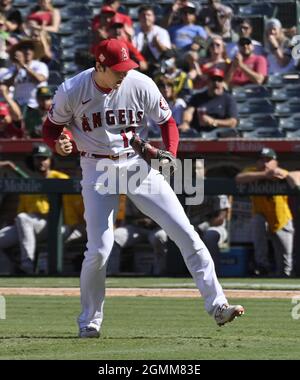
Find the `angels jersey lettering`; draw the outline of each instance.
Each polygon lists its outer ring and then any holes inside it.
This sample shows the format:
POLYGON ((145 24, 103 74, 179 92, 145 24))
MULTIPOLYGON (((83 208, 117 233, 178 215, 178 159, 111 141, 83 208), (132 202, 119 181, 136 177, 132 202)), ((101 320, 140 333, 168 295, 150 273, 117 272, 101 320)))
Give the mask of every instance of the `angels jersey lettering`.
POLYGON ((130 70, 119 88, 108 93, 103 92, 94 81, 93 76, 94 69, 88 69, 64 82, 58 89, 53 100, 53 105, 48 114, 49 119, 55 124, 61 125, 66 123, 72 133, 79 150, 90 153, 107 155, 133 151, 128 143, 134 132, 145 139, 147 135, 147 120, 146 115, 152 119, 158 124, 164 124, 171 116, 171 111, 152 79, 134 70, 130 70))

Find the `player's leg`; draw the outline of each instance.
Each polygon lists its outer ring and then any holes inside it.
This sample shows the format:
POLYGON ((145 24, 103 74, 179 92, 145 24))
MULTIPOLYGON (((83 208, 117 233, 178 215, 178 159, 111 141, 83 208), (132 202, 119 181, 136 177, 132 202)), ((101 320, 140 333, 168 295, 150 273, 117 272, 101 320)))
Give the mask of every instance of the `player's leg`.
POLYGON ((271 268, 270 267, 270 263, 268 257, 268 234, 267 229, 266 220, 263 216, 259 214, 255 214, 252 218, 251 222, 252 232, 252 239, 254 247, 254 256, 257 274, 265 274, 269 272, 271 268))
POLYGON ((21 253, 21 268, 28 273, 33 273, 34 267, 34 262, 36 247, 37 238, 39 235, 44 236, 42 240, 46 240, 46 233, 47 221, 45 218, 38 216, 34 214, 24 213, 20 213, 15 217, 15 222, 17 229, 19 238, 19 242, 21 253))
POLYGON ((128 224, 121 227, 116 228, 114 231, 114 244, 108 261, 107 270, 107 275, 115 274, 120 272, 120 265, 122 250, 125 248, 133 246, 140 243, 145 240, 146 240, 147 236, 147 231, 144 229, 137 226, 128 224))
POLYGON ((166 273, 167 259, 167 249, 168 237, 165 231, 164 230, 159 228, 148 232, 148 238, 149 242, 153 248, 154 253, 153 274, 156 275, 161 275, 166 273))
POLYGON ((129 197, 141 211, 159 224, 166 232, 169 237, 176 243, 180 250, 187 266, 195 281, 197 286, 205 300, 205 307, 209 314, 213 314, 220 305, 227 304, 226 298, 216 276, 214 265, 210 255, 206 247, 193 227, 190 223, 177 197, 162 175, 152 169, 148 174, 139 187, 132 193, 127 194, 129 197), (152 195, 149 191, 149 183, 151 183, 152 191, 152 195))
MULTIPOLYGON (((90 328, 98 330, 99 332, 103 318, 103 308, 105 293, 106 264, 114 242, 113 227, 114 221, 118 208, 119 196, 110 194, 102 195, 95 190, 95 186, 99 174, 96 170, 97 160, 85 159, 80 162, 83 170, 82 191, 85 209, 84 216, 86 222, 87 236, 87 248, 84 254, 85 257, 82 266, 80 281, 82 311, 78 319, 80 330, 90 328)), ((85 337, 83 334, 79 336, 85 337)))
POLYGON ((293 265, 292 260, 293 250, 294 230, 292 221, 290 220, 283 228, 277 231, 271 235, 271 240, 274 248, 276 267, 276 275, 281 276, 290 276, 291 274, 293 265))

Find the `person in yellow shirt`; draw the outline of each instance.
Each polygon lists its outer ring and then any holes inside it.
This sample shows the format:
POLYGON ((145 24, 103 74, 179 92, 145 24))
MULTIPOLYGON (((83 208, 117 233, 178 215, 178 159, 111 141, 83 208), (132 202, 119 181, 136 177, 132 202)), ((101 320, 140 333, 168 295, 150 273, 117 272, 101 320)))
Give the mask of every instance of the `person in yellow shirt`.
MULTIPOLYGON (((283 277, 291 275, 293 265, 292 261, 294 232, 292 216, 288 203, 288 197, 285 195, 272 195, 268 196, 251 196, 253 213, 252 226, 255 263, 257 267, 256 274, 272 274, 278 277, 283 277), (271 241, 274 251, 276 269, 274 274, 271 272, 272 268, 268 255, 268 240, 271 241)), ((291 174, 286 170, 279 166, 276 152, 272 149, 265 147, 261 151, 255 167, 247 169, 236 176, 237 183, 248 183, 260 181, 278 181, 285 180, 289 183, 291 174)))
MULTIPOLYGON (((50 205, 46 194, 21 194, 19 198, 18 212, 13 226, 8 226, 0 230, 0 249, 6 249, 19 244, 21 253, 20 268, 22 272, 29 274, 34 273, 34 267, 36 247, 37 242, 47 241, 48 232, 47 221, 50 205)), ((63 195, 63 206, 64 222, 61 233, 63 234, 64 240, 67 243, 83 237, 85 233, 83 214, 83 203, 81 195, 63 195)), ((33 149, 32 155, 33 165, 33 173, 35 177, 54 179, 66 179, 70 177, 66 174, 55 170, 51 170, 52 152, 45 144, 38 144, 33 149)))

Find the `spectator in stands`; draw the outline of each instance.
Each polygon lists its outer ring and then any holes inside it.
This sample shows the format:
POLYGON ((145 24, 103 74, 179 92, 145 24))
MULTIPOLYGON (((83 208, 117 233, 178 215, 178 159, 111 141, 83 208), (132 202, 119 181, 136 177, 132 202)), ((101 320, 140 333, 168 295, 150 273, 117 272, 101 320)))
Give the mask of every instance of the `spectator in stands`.
POLYGON ((154 77, 155 82, 158 82, 160 78, 166 78, 172 82, 173 90, 173 95, 176 97, 180 97, 184 98, 189 97, 193 88, 193 84, 187 73, 182 69, 177 67, 175 56, 162 61, 159 69, 157 70, 158 74, 154 77))
POLYGON ((22 25, 23 21, 21 13, 17 8, 13 6, 13 0, 0 0, 0 12, 6 19, 6 23, 7 31, 15 35, 20 35, 22 32, 22 25))
POLYGON ((92 21, 92 43, 90 48, 90 52, 94 55, 95 48, 101 41, 107 39, 109 35, 109 29, 111 22, 112 18, 115 16, 116 12, 114 9, 109 6, 102 6, 100 14, 95 16, 92 21))
POLYGON ((51 89, 48 87, 39 87, 36 94, 38 106, 37 108, 33 108, 25 106, 23 113, 26 135, 31 138, 42 138, 42 126, 45 119, 50 108, 52 103, 52 99, 53 95, 51 89))
POLYGON ((189 72, 189 76, 193 81, 193 88, 198 89, 208 86, 207 85, 208 80, 206 72, 213 68, 217 68, 223 70, 226 76, 231 61, 227 57, 224 41, 223 41, 222 37, 216 35, 208 40, 207 54, 205 58, 198 58, 198 54, 194 52, 190 52, 187 56, 190 68, 189 72))
POLYGON ((171 41, 175 48, 181 52, 185 52, 190 50, 197 51, 200 49, 203 40, 206 40, 207 36, 205 29, 201 26, 196 24, 196 9, 195 5, 191 2, 187 2, 181 9, 181 20, 178 25, 174 25, 169 28, 169 32, 171 37, 171 41))
POLYGON ((127 15, 123 13, 118 12, 119 7, 120 9, 121 2, 117 0, 103 0, 102 7, 100 13, 93 18, 92 23, 92 30, 95 31, 99 29, 102 26, 103 22, 101 14, 103 14, 103 10, 105 9, 107 13, 112 13, 111 17, 115 15, 119 17, 124 25, 124 30, 128 39, 131 41, 133 37, 134 34, 133 23, 130 17, 127 15))
POLYGON ((130 17, 126 14, 117 11, 120 9, 121 3, 119 0, 103 0, 103 5, 109 6, 110 7, 115 11, 115 15, 120 19, 121 19, 123 24, 124 24, 124 30, 128 39, 131 41, 134 35, 133 21, 132 21, 131 17, 130 17))
POLYGON ((8 51, 11 46, 17 42, 17 38, 11 37, 6 25, 6 19, 0 12, 0 67, 7 67, 9 62, 9 56, 8 51))
POLYGON ((214 68, 208 72, 209 81, 207 90, 193 95, 188 102, 187 107, 183 115, 183 122, 179 126, 180 133, 187 133, 192 129, 200 132, 203 131, 210 131, 217 127, 228 128, 236 128, 238 116, 236 103, 232 95, 224 91, 225 82, 224 81, 224 73, 222 70, 214 68))
POLYGON ((128 198, 123 195, 120 200, 120 207, 125 208, 125 211, 120 210, 124 216, 122 221, 119 222, 119 226, 114 231, 114 238, 115 242, 110 257, 107 270, 108 274, 115 274, 120 272, 120 258, 122 249, 132 247, 137 248, 137 245, 141 243, 149 244, 153 249, 153 275, 160 275, 166 273, 166 264, 167 244, 168 238, 164 230, 163 230, 154 222, 140 212, 128 198))
POLYGON ((0 86, 0 95, 4 100, 4 102, 0 102, 0 138, 12 139, 24 137, 24 131, 22 123, 22 114, 20 108, 16 102, 10 97, 9 91, 6 85, 2 84, 0 86))
POLYGON ((36 47, 35 49, 36 53, 36 58, 47 64, 50 62, 53 57, 53 54, 51 50, 51 38, 48 32, 42 27, 41 29, 31 28, 28 31, 28 37, 35 43, 36 47))
POLYGON ((47 80, 49 75, 49 71, 47 65, 40 61, 35 59, 36 51, 36 44, 30 40, 24 40, 13 46, 10 52, 11 59, 14 64, 10 69, 9 67, 10 77, 4 81, 7 86, 14 86, 14 98, 22 109, 26 105, 32 108, 36 108, 38 106, 36 98, 36 92, 38 87, 47 86, 47 80))
POLYGON ((122 40, 125 42, 128 48, 130 54, 130 58, 137 62, 141 71, 147 71, 148 67, 148 66, 147 62, 145 58, 133 44, 126 38, 125 39, 123 34, 124 28, 124 24, 121 17, 120 19, 118 15, 115 15, 111 20, 108 31, 108 37, 110 38, 114 38, 122 40))
MULTIPOLYGON (((266 275, 265 274, 280 276, 291 276, 293 264, 292 259, 294 232, 292 216, 288 203, 288 197, 284 195, 269 195, 267 196, 255 196, 251 197, 253 209, 253 219, 252 223, 253 231, 253 239, 255 258, 255 263, 257 267, 256 274, 266 275), (271 241, 274 251, 276 268, 273 273, 271 265, 268 255, 268 240, 271 241)), ((237 183, 251 183, 261 181, 279 181, 288 180, 289 172, 279 166, 276 152, 272 149, 265 147, 260 153, 255 167, 245 169, 244 171, 236 176, 237 183)))
MULTIPOLYGON (((191 222, 209 250, 214 262, 217 274, 219 273, 220 265, 220 248, 224 247, 228 239, 228 223, 231 206, 229 197, 225 195, 216 195, 214 196, 205 196, 203 201, 200 205, 186 206, 186 212, 191 222)), ((199 178, 204 177, 204 173, 203 160, 195 160, 195 175, 199 178)))
MULTIPOLYGON (((156 83, 160 91, 164 97, 168 104, 172 112, 172 115, 175 120, 177 125, 182 124, 183 118, 183 113, 186 107, 186 103, 183 99, 179 97, 175 90, 174 81, 170 78, 162 76, 157 79, 156 83)), ((161 132, 160 127, 150 120, 149 125, 149 135, 156 136, 160 136, 161 132)))
POLYGON ((231 8, 222 4, 220 0, 208 0, 208 5, 203 7, 199 14, 199 24, 204 26, 209 36, 216 34, 221 36, 225 42, 233 41, 239 39, 232 29, 231 25, 231 21, 233 16, 233 12, 231 8))
MULTIPOLYGON (((25 273, 34 274, 34 266, 36 246, 37 242, 47 241, 47 217, 49 210, 49 202, 47 196, 42 194, 24 194, 19 197, 18 215, 16 216, 14 225, 6 227, 0 230, 0 251, 19 245, 21 250, 21 263, 20 268, 25 273)), ((72 195, 65 195, 63 198, 64 224, 61 232, 65 240, 69 241, 72 234, 77 240, 79 232, 84 229, 80 227, 83 222, 83 218, 79 219, 77 214, 80 207, 83 213, 83 206, 80 206, 80 200, 79 196, 72 195)), ((33 175, 39 178, 46 178, 67 179, 69 176, 61 172, 51 169, 52 152, 45 144, 37 144, 33 149, 32 155, 33 167, 33 175)))
POLYGON ((171 49, 171 43, 168 31, 159 26, 155 24, 155 16, 154 11, 152 7, 148 5, 144 5, 140 7, 138 12, 139 16, 139 25, 137 26, 133 40, 134 43, 137 48, 145 58, 148 64, 148 70, 147 74, 150 76, 159 65, 160 61, 168 50, 171 49))
POLYGON ((256 55, 254 53, 254 46, 251 39, 243 37, 238 41, 239 47, 239 51, 233 59, 227 74, 226 77, 226 81, 231 87, 236 86, 241 86, 253 83, 254 84, 263 84, 266 79, 267 75, 267 62, 264 56, 256 55))
MULTIPOLYGON (((243 38, 242 37, 250 39, 252 42, 254 49, 253 53, 256 55, 264 55, 265 53, 264 47, 262 46, 261 42, 252 39, 252 35, 253 29, 252 23, 250 19, 242 19, 239 24, 238 30, 239 38, 243 38)), ((228 58, 232 60, 239 51, 239 49, 238 42, 228 42, 226 45, 226 50, 228 58)))
POLYGON ((265 49, 267 53, 268 69, 269 74, 279 74, 289 72, 295 70, 296 63, 294 59, 291 54, 290 41, 284 34, 281 23, 278 19, 271 19, 266 22, 264 39, 265 41, 265 49))
POLYGON ((27 18, 29 21, 34 22, 34 27, 37 29, 43 29, 48 32, 55 33, 59 32, 61 21, 61 17, 59 9, 54 7, 51 0, 38 0, 38 5, 33 8, 30 12, 27 18))

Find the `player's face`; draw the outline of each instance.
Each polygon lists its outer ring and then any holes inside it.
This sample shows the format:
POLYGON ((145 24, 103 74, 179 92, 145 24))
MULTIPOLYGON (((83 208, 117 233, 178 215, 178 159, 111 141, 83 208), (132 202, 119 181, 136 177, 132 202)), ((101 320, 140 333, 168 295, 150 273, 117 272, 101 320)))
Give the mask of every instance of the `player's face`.
POLYGON ((269 170, 273 170, 277 168, 278 166, 278 161, 274 159, 265 157, 262 157, 258 160, 257 165, 258 170, 263 170, 261 171, 269 170))
POLYGON ((113 70, 108 67, 106 67, 105 78, 106 85, 108 88, 117 89, 120 87, 123 80, 126 76, 128 72, 128 71, 121 72, 113 70))
POLYGON ((51 163, 51 159, 48 157, 44 157, 36 156, 38 157, 34 157, 33 162, 34 162, 34 166, 37 171, 41 173, 45 173, 46 172, 50 169, 51 163))

